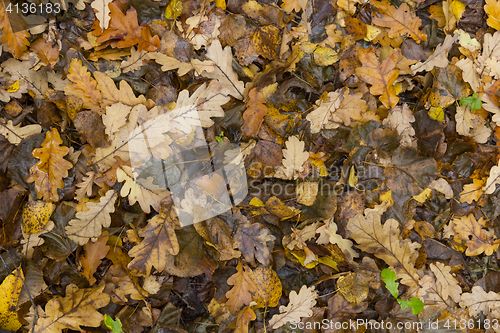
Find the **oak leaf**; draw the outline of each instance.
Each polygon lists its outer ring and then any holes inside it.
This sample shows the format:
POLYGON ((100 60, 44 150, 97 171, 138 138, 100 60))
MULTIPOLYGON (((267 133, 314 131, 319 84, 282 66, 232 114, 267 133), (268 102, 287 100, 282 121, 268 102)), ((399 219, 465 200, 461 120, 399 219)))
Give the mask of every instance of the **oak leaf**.
POLYGON ((399 224, 395 219, 388 219, 382 226, 381 221, 381 215, 387 208, 385 203, 372 209, 366 208, 363 215, 359 214, 349 220, 347 228, 351 233, 349 237, 353 239, 358 243, 357 247, 366 252, 372 253, 377 257, 383 260, 389 265, 395 268, 397 276, 402 278, 401 283, 412 287, 416 287, 418 282, 418 276, 414 264, 418 256, 416 249, 421 246, 408 240, 401 240, 399 224))
POLYGON ((446 301, 450 297, 456 303, 460 301, 460 295, 462 294, 462 290, 454 276, 450 272, 452 267, 446 266, 442 263, 438 262, 436 264, 432 263, 429 266, 430 269, 434 274, 436 278, 436 290, 439 295, 446 301))
POLYGON ((7 43, 8 49, 16 58, 20 58, 27 49, 30 44, 27 38, 30 37, 30 33, 25 29, 14 32, 10 20, 8 13, 7 15, 5 4, 8 4, 8 2, 2 2, 0 5, 0 28, 3 28, 1 42, 2 44, 7 43))
POLYGON ((102 227, 108 228, 111 223, 111 218, 110 214, 115 211, 114 205, 118 196, 114 190, 110 190, 102 197, 101 197, 99 202, 88 202, 86 205, 89 210, 77 212, 74 219, 70 220, 65 229, 68 236, 73 241, 82 245, 86 244, 89 240, 96 241, 98 236, 100 236, 102 232, 102 227))
POLYGON ((341 125, 349 126, 351 124, 351 120, 362 120, 362 114, 367 108, 366 102, 361 99, 362 93, 356 93, 350 94, 349 89, 345 88, 328 93, 328 95, 320 99, 317 108, 307 115, 306 119, 311 122, 311 133, 317 133, 322 129, 333 129, 337 128, 341 125))
POLYGON ((68 177, 68 170, 74 166, 71 163, 63 158, 69 152, 69 148, 64 146, 59 146, 63 143, 56 128, 51 129, 53 130, 46 133, 46 138, 42 144, 42 148, 37 148, 32 151, 32 156, 40 160, 35 165, 30 168, 30 172, 26 178, 26 183, 35 182, 35 188, 38 199, 55 202, 59 201, 59 196, 56 190, 64 188, 64 183, 63 178, 68 177))
POLYGON ((94 242, 90 242, 86 243, 83 247, 85 253, 80 259, 83 269, 82 274, 86 277, 89 282, 89 285, 92 286, 96 281, 93 275, 96 271, 98 267, 101 263, 103 258, 105 258, 110 247, 106 245, 109 237, 103 237, 98 239, 94 242))
POLYGON ((102 99, 101 93, 97 89, 97 82, 92 78, 90 73, 87 68, 87 66, 83 66, 81 60, 77 60, 75 57, 71 61, 70 66, 68 70, 68 74, 67 78, 74 83, 73 84, 72 87, 80 90, 84 92, 85 96, 90 97, 91 102, 95 104, 99 104, 102 99))
POLYGON ((165 270, 167 252, 176 256, 179 252, 179 245, 177 237, 175 233, 175 229, 181 227, 171 200, 161 204, 161 208, 159 214, 150 219, 146 227, 142 228, 139 232, 139 236, 144 238, 142 242, 132 248, 128 253, 133 259, 128 265, 129 269, 135 272, 136 275, 144 276, 148 276, 153 266, 160 272, 165 270))
POLYGON ((313 313, 312 308, 316 303, 317 293, 314 286, 309 287, 309 288, 303 285, 298 294, 292 290, 289 295, 289 304, 286 306, 281 305, 279 309, 280 313, 273 316, 269 321, 269 325, 274 329, 276 329, 291 321, 299 322, 301 318, 307 317, 311 317, 313 313))
POLYGON ((402 106, 398 106, 389 111, 388 118, 384 119, 383 124, 393 130, 397 130, 400 140, 400 145, 404 147, 411 147, 413 141, 415 141, 414 134, 415 136, 415 131, 411 124, 411 123, 415 122, 415 118, 412 113, 407 104, 406 103, 402 106))
POLYGON ((360 61, 363 65, 362 67, 356 68, 356 75, 361 79, 371 85, 370 92, 376 96, 380 95, 379 99, 385 107, 391 109, 398 103, 399 99, 396 94, 396 91, 393 85, 399 74, 399 70, 395 68, 397 61, 397 53, 395 52, 381 63, 379 61, 374 53, 369 50, 360 49, 358 55, 360 61))
POLYGON ((127 123, 127 118, 129 114, 132 109, 132 107, 119 102, 106 107, 106 113, 102 116, 102 120, 105 127, 105 132, 112 142, 115 138, 114 134, 123 126, 127 123))
POLYGON ((121 48, 131 47, 132 46, 137 45, 138 51, 156 51, 160 46, 160 41, 157 35, 152 37, 148 27, 146 26, 138 25, 137 13, 133 6, 127 12, 125 16, 115 3, 112 2, 108 4, 111 18, 109 23, 109 27, 102 33, 97 40, 98 43, 102 43, 111 40, 119 39, 116 43, 116 47, 121 48))
POLYGON ((478 317, 482 311, 485 316, 489 316, 490 312, 493 318, 500 318, 500 295, 493 291, 486 293, 484 289, 480 286, 474 286, 471 293, 463 293, 461 296, 460 306, 467 309, 469 313, 472 317, 478 317))
POLYGON ((345 239, 341 236, 336 233, 338 228, 332 217, 326 221, 324 225, 320 227, 315 232, 321 234, 316 241, 316 243, 321 244, 337 244, 342 251, 350 254, 352 258, 356 258, 360 255, 352 248, 353 242, 347 239, 345 239))
POLYGON ((250 322, 256 319, 256 315, 254 311, 250 306, 245 307, 239 311, 236 320, 236 327, 234 331, 232 332, 237 333, 248 333, 248 326, 250 322))
POLYGON ((473 183, 469 184, 465 184, 463 187, 463 191, 460 194, 460 202, 465 202, 471 205, 473 201, 478 201, 483 193, 484 193, 483 189, 482 189, 486 181, 484 177, 483 179, 473 179, 473 183))
POLYGON ((409 36, 419 43, 427 41, 427 35, 419 30, 422 21, 417 17, 413 17, 409 7, 406 3, 401 4, 397 9, 388 2, 379 2, 377 1, 372 4, 379 9, 383 14, 379 17, 373 17, 371 22, 375 25, 390 28, 388 32, 389 38, 395 38, 404 35, 409 36))
POLYGON ((131 47, 130 52, 130 56, 128 56, 126 60, 122 61, 120 68, 121 68, 123 73, 134 72, 140 69, 143 65, 143 61, 149 59, 149 54, 151 53, 144 51, 145 50, 139 52, 135 47, 131 47))
POLYGON ((87 176, 84 176, 81 182, 77 184, 76 185, 77 189, 75 191, 75 199, 79 202, 81 202, 84 198, 86 194, 89 198, 92 194, 92 186, 93 186, 96 174, 92 171, 88 171, 90 172, 87 172, 87 176))
POLYGON ((291 136, 286 142, 286 149, 283 150, 283 156, 282 165, 276 172, 275 177, 279 178, 288 179, 297 179, 300 173, 304 171, 303 164, 307 161, 309 157, 309 153, 304 151, 305 142, 301 141, 295 136, 291 136))
POLYGON ((252 223, 246 222, 239 225, 235 235, 234 236, 234 248, 238 248, 249 263, 255 263, 256 260, 266 266, 268 266, 271 258, 271 249, 273 248, 268 246, 268 242, 274 242, 275 238, 270 232, 269 230, 258 223, 252 223))
MULTIPOLYGON (((194 226, 197 231, 207 242, 209 244, 217 249, 220 254, 219 260, 223 261, 238 258, 242 255, 240 251, 234 250, 239 246, 235 245, 237 238, 232 236, 232 231, 229 225, 219 218, 215 217, 199 223, 195 223, 194 226)), ((264 246, 266 246, 264 242, 264 246)))
POLYGON ((110 19, 111 19, 109 15, 110 13, 109 4, 113 1, 111 0, 96 0, 91 3, 91 7, 93 8, 96 13, 94 18, 99 20, 99 25, 103 31, 104 30, 107 29, 109 25, 110 19))
POLYGON ((227 293, 226 291, 226 296, 228 300, 226 304, 232 314, 236 313, 243 305, 249 305, 252 300, 252 293, 256 291, 256 286, 252 279, 252 273, 251 269, 246 266, 242 265, 241 260, 236 267, 237 272, 228 278, 227 284, 233 286, 227 293))
POLYGON ((253 88, 249 93, 249 99, 246 104, 246 109, 243 114, 244 123, 242 127, 242 131, 243 135, 248 136, 255 137, 258 133, 265 116, 269 111, 267 107, 264 103, 266 102, 263 92, 253 88))
POLYGON ((201 74, 206 77, 218 80, 224 88, 228 89, 230 95, 238 99, 243 99, 244 87, 244 83, 238 79, 236 72, 232 69, 232 61, 233 59, 231 49, 228 45, 223 50, 219 40, 214 40, 207 51, 206 57, 212 61, 217 66, 212 72, 205 71, 201 74))
POLYGON ((53 46, 51 42, 47 42, 44 38, 40 38, 33 42, 30 47, 32 51, 36 52, 37 56, 47 65, 52 66, 56 64, 59 57, 59 49, 53 46))
POLYGON ((143 95, 136 97, 133 90, 130 86, 125 80, 121 80, 119 84, 119 90, 116 86, 112 78, 104 73, 96 71, 94 72, 94 76, 97 82, 97 87, 102 94, 102 101, 101 106, 106 106, 114 104, 119 102, 126 105, 131 106, 135 106, 139 104, 144 104, 148 106, 148 108, 153 106, 151 101, 147 101, 143 95))
POLYGON ((168 56, 162 53, 157 52, 153 52, 146 55, 146 58, 149 59, 155 60, 158 64, 162 65, 162 71, 177 70, 178 75, 181 76, 186 74, 192 70, 194 70, 197 75, 200 75, 203 71, 210 72, 214 71, 216 67, 214 63, 210 60, 206 61, 201 61, 197 59, 193 59, 189 62, 184 62, 180 61, 173 57, 168 56))
POLYGON ((497 239, 492 231, 488 231, 484 229, 485 225, 485 222, 482 217, 477 221, 472 213, 470 215, 452 219, 455 225, 453 229, 456 233, 455 238, 462 240, 467 245, 467 249, 465 253, 468 256, 475 256, 484 253, 489 256, 500 246, 500 239, 497 239))
POLYGON ((415 74, 422 71, 431 71, 435 67, 440 67, 442 68, 447 66, 449 62, 448 57, 448 53, 451 48, 458 38, 458 33, 453 35, 446 35, 445 40, 435 48, 434 52, 426 61, 417 63, 411 66, 411 69, 414 75, 415 74))
POLYGON ((125 181, 120 192, 120 196, 124 197, 128 196, 130 206, 138 202, 142 210, 146 213, 150 213, 150 205, 157 211, 159 210, 160 201, 168 195, 169 191, 165 189, 160 188, 152 183, 153 180, 149 178, 145 181, 140 182, 136 181, 131 167, 125 165, 117 169, 117 180, 121 182, 125 181))
POLYGON ((0 122, 0 134, 4 136, 10 143, 15 144, 20 143, 23 139, 35 134, 41 133, 42 127, 37 124, 29 125, 22 127, 21 124, 14 126, 12 120, 8 120, 7 123, 3 123, 3 118, 0 122))
POLYGON ((483 188, 485 194, 491 194, 495 192, 496 190, 496 185, 500 183, 500 161, 499 163, 491 168, 489 172, 489 176, 486 181, 486 184, 483 188))
POLYGON ((34 333, 61 333, 63 329, 69 329, 84 332, 80 325, 84 325, 88 327, 96 327, 100 326, 104 316, 96 310, 103 307, 109 303, 111 297, 107 294, 102 292, 105 286, 104 285, 94 288, 79 289, 76 285, 71 284, 66 287, 65 297, 59 296, 55 296, 46 303, 44 311, 41 306, 37 305, 37 318, 32 308, 27 320, 30 324, 29 330, 34 333))

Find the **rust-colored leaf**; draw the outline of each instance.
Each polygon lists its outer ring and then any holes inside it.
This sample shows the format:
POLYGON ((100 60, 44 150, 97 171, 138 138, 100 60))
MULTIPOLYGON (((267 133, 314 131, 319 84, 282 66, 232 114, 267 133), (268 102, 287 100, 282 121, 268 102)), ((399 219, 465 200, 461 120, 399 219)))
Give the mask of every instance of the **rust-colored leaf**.
POLYGON ((265 104, 265 99, 263 93, 256 88, 253 88, 249 93, 249 99, 246 105, 248 107, 243 114, 244 123, 242 127, 242 133, 246 136, 256 137, 258 133, 265 116, 269 111, 265 104))

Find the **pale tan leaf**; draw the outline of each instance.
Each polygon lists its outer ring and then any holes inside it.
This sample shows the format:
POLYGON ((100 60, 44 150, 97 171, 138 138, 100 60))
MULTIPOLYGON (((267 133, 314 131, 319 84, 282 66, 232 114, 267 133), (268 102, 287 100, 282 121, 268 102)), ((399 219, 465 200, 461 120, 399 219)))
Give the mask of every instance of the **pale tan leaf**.
POLYGON ((366 102, 361 99, 362 94, 360 93, 349 94, 348 88, 344 88, 328 93, 328 98, 324 100, 321 99, 317 108, 307 115, 306 119, 311 122, 311 133, 317 133, 322 129, 333 129, 338 128, 341 124, 348 126, 351 124, 351 120, 362 120, 362 114, 367 108, 366 102))
POLYGON ((150 213, 150 206, 158 212, 160 201, 169 194, 168 190, 160 188, 152 183, 153 179, 148 178, 145 182, 138 183, 134 178, 132 168, 127 166, 123 166, 117 169, 117 180, 121 182, 125 181, 120 192, 120 196, 124 197, 128 196, 130 206, 138 202, 142 210, 146 213, 150 213))
POLYGON ((113 80, 109 76, 101 72, 97 71, 93 73, 97 83, 97 87, 100 91, 102 95, 102 106, 108 106, 120 102, 126 105, 133 106, 140 104, 149 104, 145 97, 142 95, 136 97, 131 87, 125 80, 121 80, 119 84, 119 90, 116 86, 113 80))
POLYGON ((404 147, 411 147, 414 140, 415 131, 411 125, 411 123, 415 122, 415 118, 412 113, 407 104, 403 104, 403 106, 397 106, 390 110, 388 117, 384 119, 383 124, 393 130, 397 131, 400 137, 400 145, 404 147))
POLYGON ((75 197, 76 200, 80 202, 84 199, 84 198, 86 194, 89 198, 92 194, 92 188, 96 174, 92 171, 88 171, 86 177, 83 177, 82 182, 76 184, 77 188, 75 191, 76 196, 75 197))
POLYGON ((485 194, 492 194, 496 189, 496 184, 500 184, 500 162, 499 165, 494 166, 490 169, 489 176, 487 179, 486 184, 483 188, 485 194))
POLYGON ((102 227, 109 227, 111 223, 111 219, 110 214, 115 211, 114 205, 118 196, 114 190, 110 190, 102 197, 101 197, 99 202, 88 202, 86 205, 89 210, 77 212, 74 219, 71 220, 65 228, 67 236, 72 240, 82 245, 86 244, 89 240, 96 241, 98 236, 100 236, 102 232, 102 227))
POLYGON ((458 33, 453 35, 446 35, 445 39, 442 43, 437 46, 434 52, 426 61, 417 63, 411 66, 411 69, 414 74, 418 73, 422 71, 431 71, 434 67, 438 67, 442 68, 447 66, 449 62, 448 57, 448 52, 451 48, 458 38, 458 33))
POLYGON ((347 239, 345 239, 341 236, 336 233, 338 228, 333 218, 331 218, 324 222, 326 223, 315 231, 320 234, 320 235, 316 241, 316 243, 321 244, 337 244, 343 252, 348 252, 352 258, 356 258, 360 255, 352 248, 353 242, 347 239))
POLYGON ((459 61, 455 64, 458 67, 462 70, 462 77, 465 82, 469 83, 474 92, 479 92, 481 84, 481 80, 477 70, 481 71, 478 67, 474 62, 474 61, 468 58, 464 58, 459 61))
POLYGON ((155 60, 158 64, 162 65, 162 71, 177 70, 179 76, 182 76, 188 73, 189 71, 194 70, 196 75, 200 75, 204 71, 209 72, 213 72, 216 67, 213 62, 209 60, 205 61, 201 61, 197 59, 193 59, 189 62, 182 62, 173 57, 168 56, 162 53, 154 52, 150 53, 145 56, 149 59, 155 60))
POLYGON ((485 222, 482 217, 477 221, 472 213, 471 215, 455 218, 453 220, 454 226, 453 230, 457 233, 454 237, 465 242, 467 249, 465 253, 468 256, 475 256, 484 253, 491 256, 493 252, 497 250, 500 244, 500 240, 495 238, 494 232, 488 231, 484 229, 485 225, 485 222))
POLYGON ((372 253, 377 257, 383 260, 389 265, 395 268, 397 276, 402 278, 401 283, 413 287, 417 287, 418 277, 414 264, 418 256, 417 250, 421 244, 413 243, 408 239, 401 240, 399 224, 395 219, 388 219, 382 226, 381 221, 381 215, 387 208, 385 204, 375 206, 374 209, 365 209, 364 215, 359 214, 349 220, 347 228, 351 233, 349 237, 354 239, 358 243, 357 247, 366 252, 372 253))
POLYGON ((283 155, 282 166, 276 171, 275 177, 286 179, 296 179, 299 175, 304 169, 303 164, 307 161, 309 157, 309 153, 304 151, 305 142, 301 141, 295 136, 291 136, 286 142, 286 149, 283 150, 283 155))
POLYGON ((91 7, 97 12, 95 15, 96 19, 98 19, 100 28, 103 30, 107 29, 109 25, 110 18, 109 13, 110 15, 109 3, 113 1, 111 0, 95 0, 91 3, 91 7))
POLYGON ((143 65, 143 60, 147 60, 150 59, 148 56, 150 53, 143 50, 139 52, 135 47, 131 47, 130 52, 131 52, 130 56, 127 57, 127 60, 122 61, 120 68, 121 68, 123 73, 134 72, 140 69, 143 65))
POLYGON ((292 290, 289 295, 289 304, 286 306, 281 305, 279 309, 280 313, 273 316, 269 321, 269 325, 274 329, 276 329, 291 321, 300 322, 301 318, 307 317, 311 317, 313 313, 312 308, 316 303, 316 297, 318 296, 314 286, 309 287, 309 288, 303 285, 298 294, 292 290))
POLYGON ((203 71, 202 75, 209 78, 216 79, 221 83, 224 88, 228 89, 230 95, 238 99, 243 99, 244 87, 244 83, 238 79, 236 72, 232 69, 232 62, 233 58, 230 46, 226 46, 223 50, 219 40, 214 40, 208 49, 206 56, 217 66, 212 72, 203 71))
POLYGON ((462 288, 458 284, 458 282, 450 272, 452 267, 446 266, 442 263, 438 262, 435 264, 431 263, 429 266, 430 269, 434 274, 436 278, 436 287, 438 294, 442 296, 444 300, 447 300, 449 296, 455 302, 460 302, 460 296, 462 292, 462 288))
POLYGON ((444 194, 446 199, 452 199, 453 197, 453 191, 451 187, 445 179, 441 178, 434 180, 429 184, 428 188, 438 191, 444 194))
POLYGON ((102 116, 102 120, 105 127, 105 132, 108 136, 111 141, 115 139, 114 135, 120 128, 126 124, 128 115, 132 109, 132 107, 119 102, 106 107, 106 113, 102 116))
POLYGON ((10 143, 15 144, 20 143, 23 139, 35 134, 41 133, 42 129, 40 125, 36 124, 32 125, 29 125, 22 127, 21 124, 14 126, 12 121, 8 119, 7 123, 3 123, 3 118, 0 122, 0 134, 4 136, 10 143))
POLYGON ((461 296, 460 306, 467 309, 469 313, 472 317, 478 317, 482 312, 486 317, 491 313, 494 318, 500 318, 500 295, 492 291, 486 293, 484 289, 480 286, 474 286, 471 293, 463 293, 461 296))

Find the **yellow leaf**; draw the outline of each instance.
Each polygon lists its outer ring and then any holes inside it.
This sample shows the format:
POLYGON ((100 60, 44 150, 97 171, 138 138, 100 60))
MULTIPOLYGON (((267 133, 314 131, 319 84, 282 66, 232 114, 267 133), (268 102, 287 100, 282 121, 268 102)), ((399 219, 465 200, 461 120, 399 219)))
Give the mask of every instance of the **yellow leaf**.
POLYGON ((253 197, 250 202, 249 204, 250 206, 259 207, 265 207, 265 205, 259 198, 255 197, 253 197))
POLYGON ((383 203, 387 203, 387 207, 391 207, 394 203, 394 201, 392 197, 392 192, 393 191, 389 190, 388 191, 381 194, 380 197, 380 201, 383 203))
POLYGON ((318 182, 303 182, 298 185, 296 189, 297 199, 297 203, 303 204, 307 206, 311 206, 314 203, 318 193, 318 182))
POLYGON ((314 56, 314 60, 318 65, 323 66, 329 66, 337 62, 338 58, 337 53, 336 51, 328 47, 318 47, 314 50, 313 54, 314 56))
POLYGON ((250 322, 256 319, 256 315, 254 311, 250 306, 247 306, 242 309, 239 312, 237 316, 236 323, 236 327, 234 331, 232 332, 237 333, 248 333, 248 326, 250 322))
POLYGON ((486 0, 486 3, 484 7, 485 12, 488 14, 487 24, 494 29, 499 30, 500 30, 500 1, 498 0, 486 0))
POLYGON ((17 269, 5 278, 0 286, 0 329, 11 331, 16 331, 23 325, 19 322, 16 309, 23 284, 21 280, 25 278, 21 269, 17 270, 17 269))
POLYGON ((348 182, 349 184, 349 186, 355 188, 358 181, 358 177, 357 177, 355 168, 354 166, 352 167, 351 168, 348 182))
POLYGON ((429 116, 433 119, 440 121, 444 120, 444 112, 442 108, 440 107, 431 107, 428 112, 429 116))
POLYGON ((31 201, 26 203, 23 209, 22 216, 23 221, 22 225, 22 229, 24 234, 31 234, 39 232, 43 229, 49 220, 55 206, 50 202, 40 201, 31 201))
POLYGON ((16 92, 20 88, 20 84, 18 80, 13 83, 7 88, 7 92, 12 93, 12 92, 16 92))
POLYGON ((216 7, 221 8, 223 10, 227 9, 226 8, 226 1, 224 0, 216 0, 216 7))
POLYGON ((428 188, 426 188, 419 194, 412 197, 414 199, 420 203, 424 203, 430 196, 432 192, 432 190, 428 188))
POLYGON ((473 179, 473 183, 471 184, 465 184, 463 188, 463 190, 460 194, 460 202, 466 202, 471 205, 473 201, 478 201, 483 193, 484 192, 482 188, 486 182, 484 178, 482 180, 480 179, 473 179))
POLYGON ((81 60, 77 60, 76 58, 73 58, 70 65, 67 78, 73 82, 73 87, 82 91, 83 91, 86 97, 90 98, 92 103, 97 104, 101 102, 102 98, 101 93, 97 89, 97 82, 92 78, 90 73, 87 68, 87 66, 83 66, 81 60))
POLYGON ((174 0, 170 1, 165 11, 165 15, 166 19, 176 20, 176 18, 180 16, 182 10, 182 6, 183 2, 180 0, 174 0))
POLYGON ((253 297, 254 301, 261 306, 266 307, 273 307, 277 306, 282 294, 282 287, 281 282, 278 277, 274 270, 262 267, 258 267, 253 270, 252 279, 256 286, 256 290, 253 297))

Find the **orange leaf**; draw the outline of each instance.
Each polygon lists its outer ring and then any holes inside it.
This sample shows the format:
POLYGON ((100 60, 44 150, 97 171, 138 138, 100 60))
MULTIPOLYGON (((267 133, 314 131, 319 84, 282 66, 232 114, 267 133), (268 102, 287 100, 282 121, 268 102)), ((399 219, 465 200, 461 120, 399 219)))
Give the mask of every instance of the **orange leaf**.
POLYGON ((53 128, 51 132, 47 132, 45 141, 42 144, 42 148, 37 148, 33 150, 32 155, 40 161, 30 168, 30 172, 26 178, 26 183, 35 182, 35 187, 37 194, 37 198, 40 199, 56 202, 60 199, 57 190, 64 188, 63 178, 68 176, 68 170, 74 166, 71 163, 63 158, 69 151, 69 147, 61 146, 62 142, 57 129, 53 128))
POLYGON ((47 42, 44 38, 40 38, 31 44, 31 50, 35 52, 38 56, 45 64, 53 66, 56 63, 59 56, 59 49, 52 47, 52 42, 47 42))
POLYGON ((225 294, 228 299, 226 305, 229 309, 231 313, 235 313, 244 305, 249 305, 252 300, 252 293, 256 291, 256 286, 252 280, 252 271, 247 267, 243 268, 241 261, 237 264, 237 272, 227 279, 227 284, 234 286, 225 294))
POLYGON ((236 327, 234 331, 234 333, 248 333, 248 326, 250 322, 256 319, 256 315, 254 311, 248 306, 247 306, 240 310, 237 316, 236 323, 236 327))
POLYGON ((6 10, 4 2, 0 0, 0 27, 3 28, 1 43, 7 43, 8 49, 16 58, 20 58, 23 53, 27 50, 27 46, 31 44, 29 42, 27 39, 30 35, 27 30, 23 30, 14 32, 6 10))
POLYGON ((132 6, 127 12, 125 16, 116 4, 112 2, 109 5, 111 19, 110 20, 109 26, 97 40, 98 43, 102 43, 111 40, 119 40, 116 45, 119 48, 123 48, 130 47, 137 44, 138 51, 156 51, 160 46, 160 39, 156 36, 152 37, 148 27, 146 26, 138 26, 137 13, 136 11, 132 6))
POLYGON ((244 123, 242 129, 243 134, 246 136, 256 137, 259 131, 261 125, 263 121, 264 117, 268 112, 268 109, 265 105, 265 100, 264 96, 262 92, 257 90, 257 88, 253 88, 249 93, 249 99, 246 105, 248 107, 243 114, 244 123))
POLYGON ((427 35, 419 30, 421 23, 420 19, 412 16, 409 6, 405 2, 397 9, 387 2, 374 2, 373 5, 384 13, 379 17, 373 17, 371 22, 375 25, 390 28, 388 32, 389 38, 395 38, 404 35, 410 36, 412 38, 418 43, 422 41, 427 41, 427 35))
POLYGON ((81 61, 74 58, 71 61, 67 77, 70 80, 74 83, 73 87, 82 90, 85 94, 85 96, 89 97, 94 104, 98 104, 102 99, 101 93, 96 89, 97 83, 91 76, 87 69, 87 66, 83 66, 81 61))
POLYGON ((110 247, 106 245, 107 241, 109 237, 107 235, 106 237, 100 238, 95 242, 89 242, 84 245, 83 248, 85 251, 85 255, 81 257, 81 261, 83 269, 83 274, 87 279, 89 281, 89 285, 93 285, 96 281, 96 280, 93 276, 101 262, 102 259, 106 256, 108 251, 110 247))
POLYGON ((361 67, 356 69, 356 75, 364 81, 372 85, 369 91, 374 95, 381 95, 379 98, 383 105, 390 109, 394 107, 398 103, 399 99, 396 94, 393 84, 398 77, 399 71, 395 68, 397 61, 397 53, 395 52, 381 63, 379 61, 376 55, 372 52, 370 50, 360 49, 358 55, 360 62, 364 65, 361 67))

